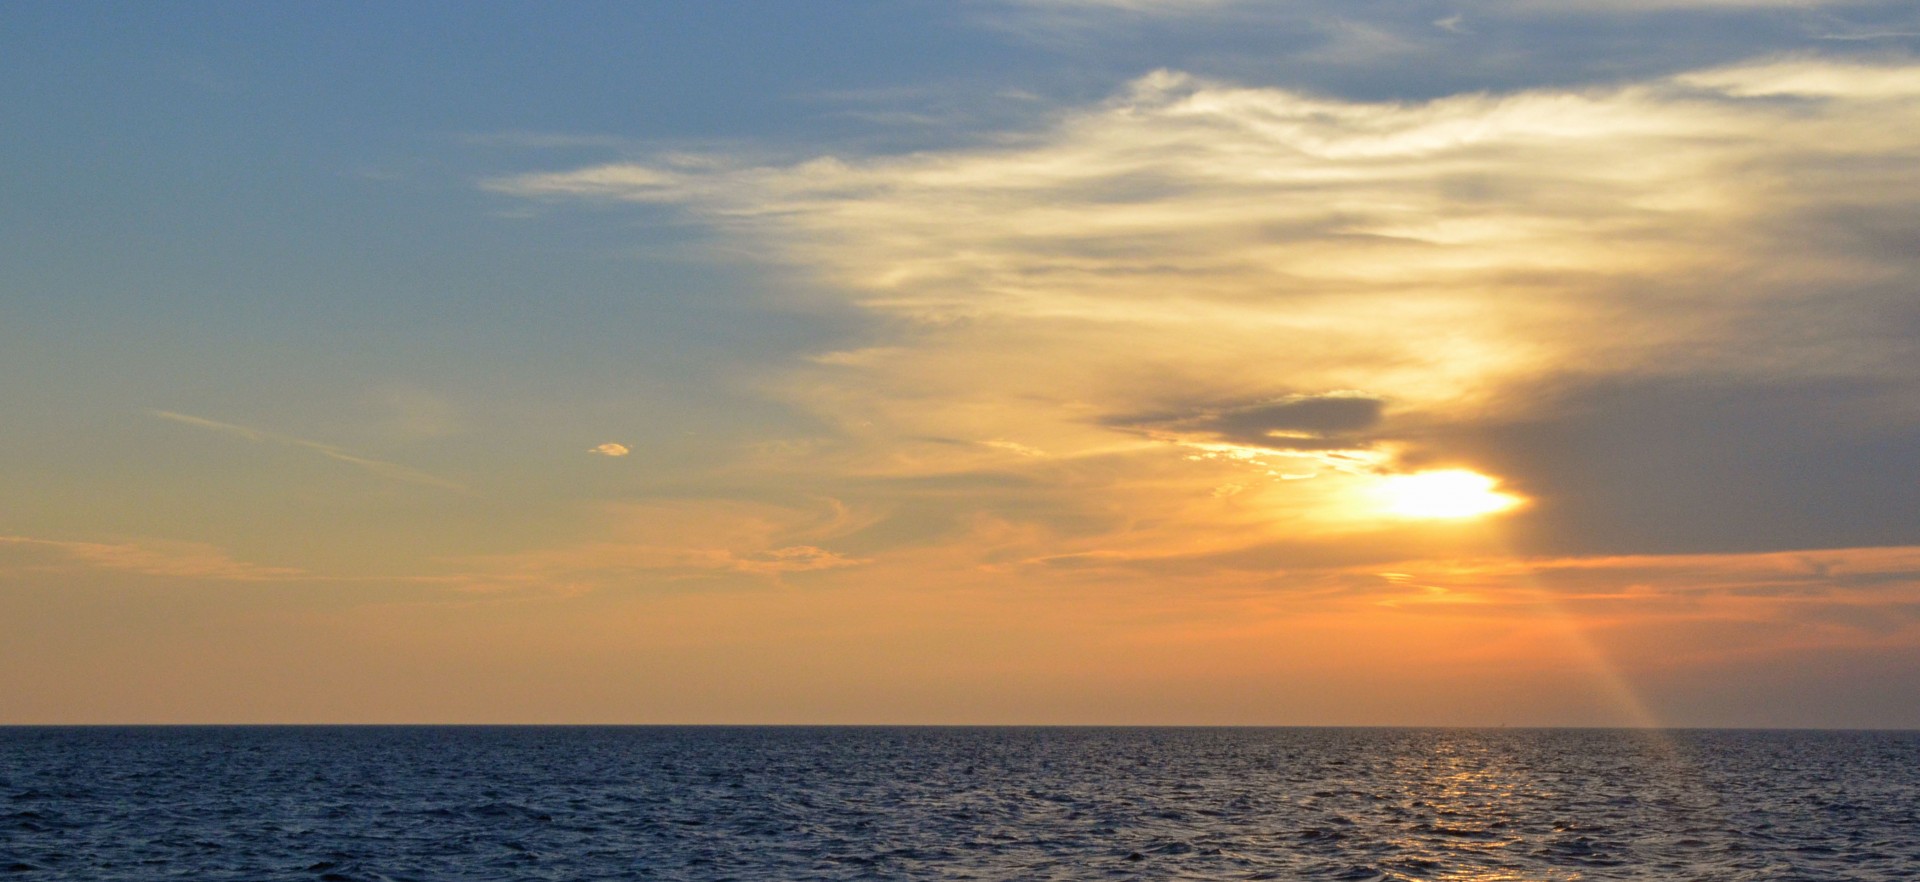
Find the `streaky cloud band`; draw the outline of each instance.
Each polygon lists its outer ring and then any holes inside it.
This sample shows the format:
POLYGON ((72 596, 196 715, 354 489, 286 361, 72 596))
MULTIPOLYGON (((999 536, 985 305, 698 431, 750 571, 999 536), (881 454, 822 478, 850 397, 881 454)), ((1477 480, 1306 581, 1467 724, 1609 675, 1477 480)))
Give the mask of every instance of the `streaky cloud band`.
POLYGON ((355 466, 384 478, 466 494, 474 492, 464 484, 407 466, 362 456, 332 445, 237 424, 224 422, 171 411, 154 409, 146 412, 153 417, 229 435, 256 443, 274 444, 310 450, 328 458, 355 466))

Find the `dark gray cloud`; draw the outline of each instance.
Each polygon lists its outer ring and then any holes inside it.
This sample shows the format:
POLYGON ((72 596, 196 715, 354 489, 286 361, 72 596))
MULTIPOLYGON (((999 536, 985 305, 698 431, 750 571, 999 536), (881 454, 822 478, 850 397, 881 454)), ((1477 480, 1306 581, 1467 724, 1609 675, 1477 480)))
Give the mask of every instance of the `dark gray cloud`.
POLYGON ((1898 403, 1912 400, 1912 389, 1884 381, 1852 380, 1758 381, 1664 378, 1591 382, 1564 388, 1543 415, 1516 422, 1446 432, 1423 441, 1434 454, 1474 462, 1536 502, 1512 522, 1519 551, 1542 554, 1739 552, 1920 544, 1920 417, 1898 403))
POLYGON ((1326 450, 1354 448, 1366 444, 1365 433, 1380 424, 1385 402, 1374 398, 1350 395, 1326 395, 1322 396, 1296 396, 1260 402, 1113 416, 1101 421, 1108 426, 1156 435, 1211 441, 1278 450, 1326 450))

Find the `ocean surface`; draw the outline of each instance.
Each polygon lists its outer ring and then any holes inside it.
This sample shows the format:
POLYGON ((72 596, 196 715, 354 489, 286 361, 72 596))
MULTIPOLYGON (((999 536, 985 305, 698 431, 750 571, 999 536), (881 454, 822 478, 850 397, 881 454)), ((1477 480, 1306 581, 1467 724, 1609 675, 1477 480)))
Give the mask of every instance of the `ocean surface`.
POLYGON ((243 727, 237 728, 0 728, 0 876, 28 880, 599 880, 1920 880, 1920 733, 1759 731, 1041 728, 679 728, 243 727))

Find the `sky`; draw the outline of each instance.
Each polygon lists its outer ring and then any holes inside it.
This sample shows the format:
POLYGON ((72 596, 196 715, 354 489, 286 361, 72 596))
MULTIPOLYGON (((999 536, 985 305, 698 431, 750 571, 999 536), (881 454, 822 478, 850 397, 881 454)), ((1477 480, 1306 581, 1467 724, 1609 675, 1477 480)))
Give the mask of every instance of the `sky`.
POLYGON ((1876 0, 1012 0, 678 3, 29 3, 0 12, 0 723, 764 723, 1920 727, 1920 9, 1876 0))

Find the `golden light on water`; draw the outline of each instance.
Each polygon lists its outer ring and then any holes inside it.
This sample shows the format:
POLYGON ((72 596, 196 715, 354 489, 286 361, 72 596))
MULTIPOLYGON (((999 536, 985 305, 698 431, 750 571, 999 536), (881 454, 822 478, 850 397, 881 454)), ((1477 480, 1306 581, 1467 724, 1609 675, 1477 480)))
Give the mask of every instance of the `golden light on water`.
POLYGON ((1499 491, 1497 479, 1466 469, 1447 469, 1383 477, 1374 492, 1381 508, 1391 515, 1413 519, 1461 519, 1493 514, 1513 509, 1524 503, 1523 497, 1499 491))

